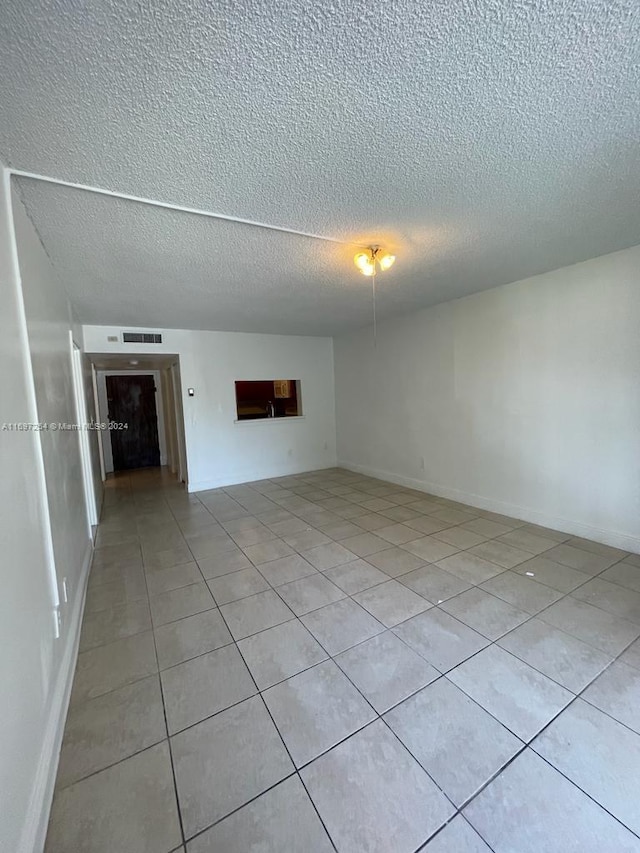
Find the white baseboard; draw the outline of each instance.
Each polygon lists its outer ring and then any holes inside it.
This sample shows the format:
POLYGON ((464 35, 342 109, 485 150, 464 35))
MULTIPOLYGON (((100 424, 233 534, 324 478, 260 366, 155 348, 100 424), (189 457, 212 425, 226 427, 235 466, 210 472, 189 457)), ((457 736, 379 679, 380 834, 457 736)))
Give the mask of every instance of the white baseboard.
POLYGON ((39 761, 20 846, 19 853, 43 853, 54 790, 60 752, 77 658, 88 576, 93 552, 92 544, 89 540, 84 557, 80 581, 68 624, 66 639, 66 644, 57 679, 52 695, 39 761))
POLYGON ((388 471, 339 460, 337 466, 354 472, 384 480, 420 491, 521 520, 589 539, 607 545, 640 554, 640 538, 619 531, 605 530, 577 521, 547 514, 530 508, 493 499, 426 481, 398 475, 388 471))
POLYGON ((189 482, 187 486, 188 492, 198 492, 256 481, 300 474, 310 471, 323 470, 336 467, 337 462, 334 457, 330 462, 325 461, 321 463, 316 460, 303 465, 280 466, 276 469, 272 467, 259 470, 246 471, 235 474, 228 474, 216 479, 201 481, 189 482))

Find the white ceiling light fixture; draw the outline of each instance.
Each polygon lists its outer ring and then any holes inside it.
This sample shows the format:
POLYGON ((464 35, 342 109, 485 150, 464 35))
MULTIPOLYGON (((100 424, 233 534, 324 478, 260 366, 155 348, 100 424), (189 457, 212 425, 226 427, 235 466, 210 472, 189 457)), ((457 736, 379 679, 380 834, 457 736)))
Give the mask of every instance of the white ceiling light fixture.
POLYGON ((396 260, 395 256, 378 247, 371 247, 365 251, 357 253, 354 258, 354 262, 363 275, 368 276, 375 276, 376 268, 376 263, 383 272, 390 268, 396 260))
POLYGON ((371 247, 364 251, 357 253, 354 257, 354 262, 357 268, 366 276, 372 278, 372 301, 373 323, 373 335, 374 349, 377 345, 376 293, 376 284, 375 284, 377 268, 379 266, 380 270, 385 271, 389 269, 395 261, 395 256, 378 247, 371 247))

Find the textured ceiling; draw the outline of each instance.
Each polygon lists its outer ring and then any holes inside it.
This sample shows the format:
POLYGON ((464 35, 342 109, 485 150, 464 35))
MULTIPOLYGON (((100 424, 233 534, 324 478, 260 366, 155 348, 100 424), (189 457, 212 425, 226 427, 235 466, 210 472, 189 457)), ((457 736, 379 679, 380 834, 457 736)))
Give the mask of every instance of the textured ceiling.
MULTIPOLYGON (((0 21, 0 158, 10 166, 81 183, 356 242, 383 241, 398 250, 397 266, 380 278, 379 316, 389 316, 640 243, 640 4, 635 0, 402 0, 282 0, 187 0, 142 4, 135 0, 5 0, 0 21)), ((322 334, 366 324, 370 319, 368 284, 352 267, 352 249, 21 180, 19 190, 82 322, 322 334)))

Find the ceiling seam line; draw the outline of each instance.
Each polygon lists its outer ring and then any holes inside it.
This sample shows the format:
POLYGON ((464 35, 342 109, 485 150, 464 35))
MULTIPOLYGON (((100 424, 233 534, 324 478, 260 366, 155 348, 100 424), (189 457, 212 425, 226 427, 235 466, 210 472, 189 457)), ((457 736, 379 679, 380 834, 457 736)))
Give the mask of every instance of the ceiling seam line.
POLYGON ((269 230, 322 241, 351 246, 359 246, 359 242, 342 240, 337 238, 251 220, 224 214, 215 213, 203 209, 150 199, 140 196, 74 182, 9 167, 5 170, 11 175, 96 194, 183 213, 269 230))

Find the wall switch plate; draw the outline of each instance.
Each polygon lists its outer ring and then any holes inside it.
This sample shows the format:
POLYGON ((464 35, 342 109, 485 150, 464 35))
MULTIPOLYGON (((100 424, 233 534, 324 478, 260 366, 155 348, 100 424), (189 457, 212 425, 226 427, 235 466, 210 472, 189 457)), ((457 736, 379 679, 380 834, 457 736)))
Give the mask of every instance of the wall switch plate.
POLYGON ((194 388, 188 388, 187 390, 188 396, 193 397, 195 394, 194 388))

